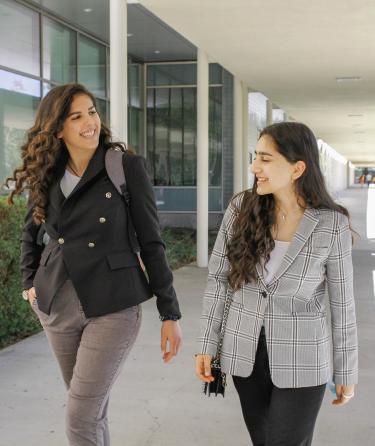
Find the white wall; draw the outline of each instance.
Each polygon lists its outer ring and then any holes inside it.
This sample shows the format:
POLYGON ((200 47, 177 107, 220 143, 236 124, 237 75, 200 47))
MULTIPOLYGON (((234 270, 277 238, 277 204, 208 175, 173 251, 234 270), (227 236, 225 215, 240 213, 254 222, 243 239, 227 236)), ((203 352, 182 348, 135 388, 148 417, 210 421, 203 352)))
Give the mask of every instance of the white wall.
MULTIPOLYGON (((261 93, 255 92, 251 92, 249 95, 249 103, 248 140, 248 146, 249 154, 252 154, 252 160, 254 157, 255 147, 257 143, 260 131, 266 126, 267 118, 267 97, 261 93)), ((252 187, 254 178, 250 171, 249 177, 249 181, 248 188, 252 187)))
POLYGON ((331 195, 335 198, 343 190, 347 188, 348 178, 347 160, 321 139, 318 139, 318 144, 320 155, 320 163, 326 182, 327 187, 331 195))

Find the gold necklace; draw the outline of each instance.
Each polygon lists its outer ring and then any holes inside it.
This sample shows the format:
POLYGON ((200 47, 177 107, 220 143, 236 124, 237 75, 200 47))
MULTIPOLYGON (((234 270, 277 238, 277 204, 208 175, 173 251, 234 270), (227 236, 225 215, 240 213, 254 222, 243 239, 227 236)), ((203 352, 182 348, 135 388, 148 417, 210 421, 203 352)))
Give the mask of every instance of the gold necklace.
POLYGON ((280 207, 278 207, 279 211, 281 214, 282 219, 285 223, 286 218, 288 214, 283 211, 282 210, 280 207))

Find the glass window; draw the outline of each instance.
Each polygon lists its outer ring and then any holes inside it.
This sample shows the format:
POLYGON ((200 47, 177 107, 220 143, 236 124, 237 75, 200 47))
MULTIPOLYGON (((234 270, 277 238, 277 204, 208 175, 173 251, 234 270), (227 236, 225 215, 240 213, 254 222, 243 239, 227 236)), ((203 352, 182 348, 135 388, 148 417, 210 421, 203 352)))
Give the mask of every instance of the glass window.
POLYGON ((25 140, 25 132, 33 125, 35 112, 39 103, 40 97, 40 82, 33 79, 31 79, 0 70, 0 183, 13 172, 13 171, 20 163, 20 148, 25 140))
POLYGON ((222 84, 222 68, 219 64, 215 63, 211 63, 210 65, 209 63, 209 83, 212 84, 222 84))
POLYGON ((0 65, 15 69, 38 76, 40 76, 40 53, 39 30, 39 14, 13 1, 5 0, 0 0, 0 65))
POLYGON ((156 89, 148 89, 147 122, 147 140, 148 156, 155 185, 172 186, 191 186, 196 185, 196 88, 158 88, 156 89))
POLYGON ((183 92, 183 170, 183 186, 196 186, 196 169, 197 171, 196 157, 196 88, 185 88, 183 92))
POLYGON ((140 73, 141 65, 137 64, 129 64, 128 67, 128 104, 135 107, 140 108, 141 106, 141 92, 140 73))
POLYGON ((86 86, 95 96, 106 97, 106 47, 84 36, 79 36, 79 54, 78 81, 86 86))
POLYGON ((222 178, 222 87, 210 87, 209 92, 209 186, 220 186, 222 178))
POLYGON ((128 68, 128 140, 129 146, 136 151, 139 151, 143 137, 143 131, 142 126, 143 120, 142 97, 141 71, 142 67, 141 64, 129 63, 128 68))
POLYGON ((52 81, 60 83, 66 83, 76 81, 76 57, 76 32, 72 31, 64 26, 54 21, 44 17, 43 22, 43 77, 52 81))
POLYGON ((183 109, 182 105, 183 97, 183 89, 177 88, 169 90, 170 94, 169 103, 169 112, 170 116, 169 123, 169 145, 170 177, 170 182, 172 185, 179 186, 183 185, 183 142, 182 121, 183 109))
POLYGON ((197 79, 196 74, 197 70, 196 68, 196 64, 157 64, 153 65, 147 65, 147 86, 185 85, 196 85, 197 79))
POLYGON ((158 89, 154 91, 154 141, 156 150, 154 163, 155 185, 164 185, 168 186, 171 185, 170 180, 170 169, 169 146, 169 89, 158 89))
POLYGON ((97 109, 97 111, 102 122, 108 126, 109 124, 109 111, 109 105, 107 101, 102 99, 96 98, 95 98, 97 109))
MULTIPOLYGON (((147 155, 152 177, 159 199, 159 210, 195 210, 195 202, 192 198, 196 192, 195 188, 197 180, 197 90, 195 86, 169 86, 147 87, 147 155), (178 192, 179 187, 191 188, 183 194, 178 192), (168 186, 168 191, 163 192, 164 186, 168 186), (176 195, 180 197, 177 201, 173 201, 176 195)), ((210 194, 209 202, 210 210, 221 210, 222 204, 222 159, 223 145, 222 130, 223 89, 221 85, 209 88, 209 178, 210 194)), ((172 84, 169 68, 171 67, 189 71, 192 64, 169 65, 148 65, 155 76, 152 82, 162 84, 168 83, 172 84)), ((217 64, 210 64, 210 82, 220 84, 222 80, 222 68, 217 64)), ((172 79, 178 83, 182 83, 185 78, 180 71, 178 80, 172 79)), ((197 79, 189 80, 195 82, 197 79)))

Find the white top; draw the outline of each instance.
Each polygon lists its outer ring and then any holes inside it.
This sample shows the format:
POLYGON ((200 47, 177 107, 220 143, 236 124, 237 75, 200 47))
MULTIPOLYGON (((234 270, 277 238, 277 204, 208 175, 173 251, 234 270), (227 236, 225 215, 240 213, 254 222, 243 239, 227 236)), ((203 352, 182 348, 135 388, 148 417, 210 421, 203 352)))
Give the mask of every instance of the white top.
POLYGON ((60 185, 63 195, 67 198, 76 186, 81 179, 81 177, 79 177, 73 174, 67 170, 65 170, 65 173, 61 180, 60 185))
POLYGON ((270 283, 277 271, 280 266, 283 259, 288 249, 290 242, 281 241, 277 240, 274 240, 275 244, 275 248, 271 251, 269 260, 266 265, 267 269, 263 266, 263 273, 264 279, 266 284, 270 283))

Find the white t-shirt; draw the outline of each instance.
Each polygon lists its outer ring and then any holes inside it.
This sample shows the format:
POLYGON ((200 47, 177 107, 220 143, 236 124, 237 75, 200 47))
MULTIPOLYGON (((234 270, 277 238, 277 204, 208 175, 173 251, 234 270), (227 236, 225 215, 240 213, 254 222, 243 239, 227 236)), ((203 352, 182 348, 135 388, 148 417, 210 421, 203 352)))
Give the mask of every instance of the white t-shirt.
POLYGON ((67 198, 81 179, 81 177, 79 177, 71 173, 67 170, 65 170, 65 173, 61 180, 60 185, 63 195, 67 198))
POLYGON ((270 252, 270 258, 266 266, 266 270, 263 264, 263 273, 264 279, 266 284, 270 283, 277 271, 280 266, 283 259, 288 249, 290 242, 275 240, 274 239, 275 245, 274 249, 270 252))

